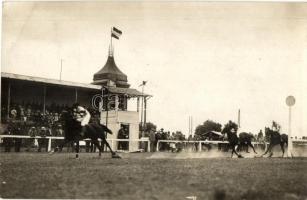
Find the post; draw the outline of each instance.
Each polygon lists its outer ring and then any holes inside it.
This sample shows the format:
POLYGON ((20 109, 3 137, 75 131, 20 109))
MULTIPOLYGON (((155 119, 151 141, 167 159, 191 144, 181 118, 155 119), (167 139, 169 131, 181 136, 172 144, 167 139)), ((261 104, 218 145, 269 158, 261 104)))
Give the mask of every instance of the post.
POLYGON ((201 141, 199 141, 199 147, 198 151, 201 152, 202 150, 201 141))
POLYGON ((141 129, 142 137, 144 137, 144 134, 143 127, 144 129, 143 124, 143 108, 144 98, 143 94, 144 90, 144 85, 143 83, 142 90, 142 95, 141 110, 141 129))
POLYGON ((117 113, 119 106, 119 99, 118 95, 115 95, 115 110, 117 113))
POLYGON ((51 150, 51 137, 49 137, 48 144, 48 152, 52 151, 51 150))
POLYGON ((289 109, 289 116, 288 123, 289 121, 288 134, 288 143, 287 156, 289 157, 293 157, 293 153, 292 155, 293 149, 292 137, 291 130, 291 108, 295 103, 295 98, 292 96, 288 96, 286 99, 286 104, 288 105, 289 109))
POLYGON ((293 146, 292 140, 291 127, 291 106, 289 106, 289 110, 288 123, 288 146, 287 153, 288 157, 292 157, 293 155, 292 156, 293 146))
POLYGON ((144 127, 145 129, 146 121, 147 107, 147 100, 145 96, 144 101, 144 127))
POLYGON ((156 152, 160 151, 159 150, 159 145, 160 141, 158 140, 156 148, 156 152))
POLYGON ((137 97, 137 112, 139 112, 139 97, 137 97))
POLYGON ((79 102, 78 101, 78 91, 76 87, 75 89, 75 103, 79 102))
POLYGON ((241 127, 240 122, 240 108, 238 111, 238 128, 240 128, 241 127))
POLYGON ((45 115, 46 111, 46 87, 44 84, 43 95, 43 115, 45 115))
POLYGON ((194 139, 193 126, 193 117, 191 115, 191 134, 194 139))
POLYGON ((150 140, 148 140, 148 141, 147 145, 148 144, 147 148, 147 152, 150 152, 150 140))
POLYGON ((7 118, 9 118, 10 114, 10 108, 11 94, 11 85, 9 81, 8 86, 8 97, 7 112, 7 118))

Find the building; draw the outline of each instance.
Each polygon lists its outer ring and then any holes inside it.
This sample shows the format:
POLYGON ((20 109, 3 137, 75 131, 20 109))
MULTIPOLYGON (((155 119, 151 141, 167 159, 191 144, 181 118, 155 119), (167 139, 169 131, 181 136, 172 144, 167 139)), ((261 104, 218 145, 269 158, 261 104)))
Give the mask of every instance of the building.
MULTIPOLYGON (((139 139, 140 135, 139 127, 140 121, 140 102, 142 99, 144 106, 144 124, 146 121, 146 109, 147 101, 151 96, 138 91, 138 90, 131 88, 128 82, 127 75, 120 71, 115 62, 114 57, 112 52, 110 50, 107 61, 103 68, 93 75, 93 84, 102 86, 103 92, 103 102, 101 114, 101 123, 106 125, 113 131, 113 135, 109 135, 108 138, 118 139, 118 132, 122 126, 126 131, 127 139, 131 140, 129 143, 129 151, 134 151, 138 150, 139 146, 138 142, 132 140, 139 139), (133 98, 137 98, 137 110, 133 111, 128 111, 127 108, 128 101, 133 98)), ((117 145, 113 144, 112 148, 117 149, 117 145)))
POLYGON ((73 103, 78 102, 86 107, 91 108, 91 98, 97 94, 101 94, 101 86, 91 84, 87 84, 44 78, 1 72, 1 119, 4 119, 10 117, 10 112, 12 109, 16 109, 20 106, 31 109, 31 112, 35 112, 39 110, 43 115, 55 108, 60 107, 62 108, 72 106, 73 103))
MULTIPOLYGON (((121 127, 125 128, 127 136, 130 141, 127 150, 134 151, 139 148, 139 143, 131 140, 139 139, 139 135, 140 111, 144 111, 144 123, 146 120, 146 109, 147 101, 151 96, 143 93, 135 89, 129 87, 127 76, 116 66, 113 55, 110 51, 107 61, 103 68, 94 75, 92 84, 87 84, 71 82, 53 79, 49 79, 2 72, 1 75, 1 118, 2 120, 10 117, 12 109, 29 109, 33 112, 39 112, 44 115, 51 112, 59 112, 60 108, 70 107, 73 103, 77 102, 89 109, 99 109, 93 103, 93 98, 97 96, 100 103, 100 119, 101 123, 106 125, 112 130, 113 134, 108 136, 109 139, 118 139, 118 132, 121 127), (134 111, 128 111, 127 105, 129 100, 133 98, 137 98, 137 109, 134 111), (144 109, 140 109, 140 101, 143 101, 144 109)), ((112 143, 112 147, 115 151, 118 146, 116 143, 112 143)))

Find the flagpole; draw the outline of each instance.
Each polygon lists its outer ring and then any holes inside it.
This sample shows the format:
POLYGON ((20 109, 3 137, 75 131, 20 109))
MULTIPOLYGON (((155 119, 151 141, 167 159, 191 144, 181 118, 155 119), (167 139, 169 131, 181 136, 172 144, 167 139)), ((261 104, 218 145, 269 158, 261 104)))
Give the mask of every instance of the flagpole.
POLYGON ((111 33, 110 31, 111 35, 110 33, 111 38, 110 39, 110 55, 114 56, 113 55, 113 51, 112 40, 112 31, 113 27, 111 27, 111 33))

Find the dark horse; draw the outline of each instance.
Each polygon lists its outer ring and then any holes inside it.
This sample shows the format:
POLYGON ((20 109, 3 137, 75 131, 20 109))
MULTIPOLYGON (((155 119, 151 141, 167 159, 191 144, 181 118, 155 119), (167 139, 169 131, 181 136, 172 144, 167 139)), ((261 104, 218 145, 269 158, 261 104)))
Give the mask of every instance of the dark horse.
POLYGON ((233 153, 235 153, 238 157, 239 158, 243 158, 243 156, 237 153, 236 148, 236 147, 239 143, 239 139, 236 133, 237 129, 237 125, 234 122, 230 121, 229 122, 229 123, 225 125, 224 130, 223 128, 222 133, 225 134, 226 132, 228 142, 229 142, 228 146, 232 149, 231 157, 233 157, 233 153))
POLYGON ((244 147, 246 147, 246 152, 249 153, 248 150, 248 146, 252 148, 254 152, 254 153, 258 154, 257 153, 254 148, 254 147, 251 142, 254 137, 251 133, 241 132, 239 135, 239 144, 237 150, 239 151, 243 150, 244 147))
POLYGON ((112 131, 105 126, 97 123, 91 123, 87 125, 86 130, 82 136, 81 133, 82 127, 80 123, 73 118, 72 112, 66 111, 64 111, 61 116, 60 120, 63 124, 65 138, 64 141, 56 148, 62 149, 62 148, 65 144, 73 142, 77 145, 75 146, 76 154, 76 158, 80 157, 78 156, 79 151, 79 141, 82 140, 87 139, 91 139, 92 143, 99 149, 99 155, 100 157, 103 150, 100 144, 99 143, 98 139, 101 139, 101 142, 105 144, 109 148, 112 155, 112 158, 120 158, 111 148, 109 144, 106 140, 106 134, 108 133, 112 134, 112 131))
POLYGON ((282 154, 282 158, 284 155, 284 147, 286 143, 288 146, 288 135, 284 134, 280 134, 278 131, 274 131, 267 127, 265 127, 265 134, 269 136, 269 143, 268 147, 266 151, 262 156, 266 155, 269 151, 270 152, 269 157, 272 157, 273 153, 272 150, 274 146, 279 144, 281 146, 282 154))

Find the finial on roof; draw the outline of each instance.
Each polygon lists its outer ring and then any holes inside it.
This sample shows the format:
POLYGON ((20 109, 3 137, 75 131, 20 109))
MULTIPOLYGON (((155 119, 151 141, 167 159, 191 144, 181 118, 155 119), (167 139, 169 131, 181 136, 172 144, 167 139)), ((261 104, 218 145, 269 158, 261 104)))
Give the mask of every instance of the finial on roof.
POLYGON ((114 53, 114 48, 112 44, 110 44, 109 47, 109 53, 108 51, 109 57, 113 57, 114 53))

